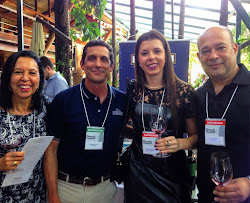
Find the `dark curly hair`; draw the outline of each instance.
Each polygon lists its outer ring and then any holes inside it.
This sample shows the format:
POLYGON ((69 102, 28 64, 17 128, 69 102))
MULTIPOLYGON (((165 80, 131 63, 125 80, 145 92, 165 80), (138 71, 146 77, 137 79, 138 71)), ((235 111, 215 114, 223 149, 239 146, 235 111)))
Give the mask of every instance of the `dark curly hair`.
POLYGON ((38 90, 32 95, 31 105, 30 108, 35 109, 40 112, 42 107, 41 100, 42 102, 42 95, 41 95, 43 87, 44 79, 44 75, 40 60, 38 56, 34 53, 30 51, 21 51, 11 55, 6 61, 2 70, 1 78, 0 95, 0 106, 5 110, 11 109, 13 107, 12 98, 12 92, 9 87, 10 85, 10 79, 14 69, 17 60, 21 57, 26 57, 31 58, 35 60, 39 68, 40 79, 39 86, 38 90))

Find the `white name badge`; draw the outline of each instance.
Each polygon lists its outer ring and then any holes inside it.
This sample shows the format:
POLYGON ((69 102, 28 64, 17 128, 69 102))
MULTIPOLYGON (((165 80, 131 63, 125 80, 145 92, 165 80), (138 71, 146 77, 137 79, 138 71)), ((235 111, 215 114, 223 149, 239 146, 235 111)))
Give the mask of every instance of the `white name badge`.
POLYGON ((85 146, 85 150, 103 150, 104 136, 104 132, 105 128, 103 127, 89 127, 88 125, 86 133, 85 146))
POLYGON ((143 154, 152 155, 154 155, 159 153, 159 150, 156 150, 155 146, 155 142, 159 139, 157 134, 156 134, 153 132, 148 132, 144 131, 143 133, 142 131, 142 142, 143 154))
POLYGON ((226 146, 225 139, 225 130, 226 120, 224 119, 206 119, 205 122, 205 144, 208 145, 222 146, 226 146))

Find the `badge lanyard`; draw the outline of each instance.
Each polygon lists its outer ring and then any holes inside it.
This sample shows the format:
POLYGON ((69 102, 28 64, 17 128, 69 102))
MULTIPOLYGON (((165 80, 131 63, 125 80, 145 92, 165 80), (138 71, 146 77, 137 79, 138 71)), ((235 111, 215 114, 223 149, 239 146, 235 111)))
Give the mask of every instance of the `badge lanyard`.
MULTIPOLYGON (((143 130, 146 131, 145 129, 144 118, 143 113, 144 109, 143 105, 144 107, 144 91, 143 89, 142 102, 142 118, 143 130)), ((160 107, 159 108, 161 109, 163 101, 163 100, 165 93, 165 87, 164 89, 161 100, 160 107)), ((157 119, 158 118, 159 118, 160 111, 159 111, 157 119)))
MULTIPOLYGON (((12 126, 14 125, 11 124, 9 112, 7 112, 7 118, 10 128, 11 136, 13 140, 13 131, 12 126)), ((35 111, 37 110, 34 110, 33 113, 33 137, 35 137, 35 111)))
MULTIPOLYGON (((223 120, 224 117, 229 107, 236 92, 238 88, 238 85, 237 85, 233 93, 227 106, 222 116, 221 120, 223 120)), ((208 110, 208 92, 206 92, 206 109, 207 119, 209 119, 208 110)))
MULTIPOLYGON (((82 82, 80 85, 80 87, 81 97, 85 112, 86 117, 88 124, 88 126, 91 126, 90 123, 88 116, 87 110, 85 104, 83 96, 82 82)), ((103 123, 101 127, 103 127, 106 121, 108 115, 112 100, 112 90, 110 86, 109 86, 111 97, 110 95, 110 99, 108 107, 103 123)))
MULTIPOLYGON (((155 147, 155 141, 159 139, 158 135, 152 132, 153 131, 146 132, 145 128, 144 119, 144 91, 143 89, 142 102, 142 119, 143 129, 144 131, 142 133, 142 144, 143 154, 147 155, 151 155, 155 156, 155 155, 159 154, 159 149, 158 151, 155 147)), ((157 118, 157 124, 158 126, 158 121, 162 105, 164 96, 165 94, 165 88, 164 88, 159 109, 159 112, 157 118)))

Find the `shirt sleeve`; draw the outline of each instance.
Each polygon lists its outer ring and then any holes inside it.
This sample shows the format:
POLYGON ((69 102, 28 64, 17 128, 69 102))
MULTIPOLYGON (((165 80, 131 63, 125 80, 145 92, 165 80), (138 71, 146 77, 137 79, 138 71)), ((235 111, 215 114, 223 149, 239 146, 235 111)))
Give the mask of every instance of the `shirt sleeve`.
POLYGON ((57 80, 54 85, 54 94, 55 96, 60 92, 68 88, 68 85, 65 81, 61 80, 57 80))
POLYGON ((190 118, 197 117, 197 115, 198 97, 194 89, 190 86, 188 86, 188 89, 187 87, 186 92, 184 98, 184 104, 185 108, 184 115, 185 118, 190 118))
POLYGON ((63 100, 58 97, 59 95, 55 97, 55 98, 51 104, 49 104, 48 109, 48 135, 50 136, 54 136, 54 139, 59 140, 60 140, 63 133, 63 117, 64 119, 63 112, 63 106, 62 102, 63 100))

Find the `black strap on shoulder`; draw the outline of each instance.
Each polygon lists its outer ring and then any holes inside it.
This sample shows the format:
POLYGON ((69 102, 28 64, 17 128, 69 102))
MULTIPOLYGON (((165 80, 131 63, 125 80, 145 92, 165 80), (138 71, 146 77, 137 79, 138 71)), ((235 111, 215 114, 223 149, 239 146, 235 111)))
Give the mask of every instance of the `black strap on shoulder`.
POLYGON ((134 88, 135 82, 135 80, 131 80, 127 87, 126 94, 126 104, 125 104, 126 106, 125 111, 124 120, 121 133, 120 136, 119 151, 117 152, 121 153, 123 145, 123 141, 126 128, 126 125, 128 121, 129 105, 131 96, 134 88))

